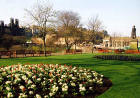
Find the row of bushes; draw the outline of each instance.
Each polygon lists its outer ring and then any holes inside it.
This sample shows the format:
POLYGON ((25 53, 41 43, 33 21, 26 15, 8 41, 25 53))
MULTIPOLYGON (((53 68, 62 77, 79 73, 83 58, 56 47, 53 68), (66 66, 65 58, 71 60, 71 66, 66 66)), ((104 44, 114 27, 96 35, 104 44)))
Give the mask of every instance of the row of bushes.
POLYGON ((121 55, 97 55, 99 56, 95 56, 95 58, 107 60, 115 60, 128 61, 140 61, 140 57, 129 56, 121 55))
POLYGON ((99 48, 98 53, 114 53, 112 52, 116 53, 120 53, 133 54, 140 54, 140 51, 138 50, 130 50, 118 49, 113 50, 107 49, 100 49, 99 48))

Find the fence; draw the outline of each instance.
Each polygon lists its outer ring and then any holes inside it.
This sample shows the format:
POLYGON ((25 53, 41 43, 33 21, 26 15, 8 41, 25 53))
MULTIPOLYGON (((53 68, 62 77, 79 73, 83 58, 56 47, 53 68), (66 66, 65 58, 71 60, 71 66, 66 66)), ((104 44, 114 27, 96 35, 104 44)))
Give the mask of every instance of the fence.
MULTIPOLYGON (((15 51, 0 51, 0 58, 2 58, 4 56, 8 56, 9 58, 14 57, 14 58, 19 57, 24 57, 35 56, 39 56, 44 55, 44 51, 40 51, 28 50, 17 50, 15 51)), ((52 52, 50 51, 46 51, 46 55, 51 55, 52 52)))

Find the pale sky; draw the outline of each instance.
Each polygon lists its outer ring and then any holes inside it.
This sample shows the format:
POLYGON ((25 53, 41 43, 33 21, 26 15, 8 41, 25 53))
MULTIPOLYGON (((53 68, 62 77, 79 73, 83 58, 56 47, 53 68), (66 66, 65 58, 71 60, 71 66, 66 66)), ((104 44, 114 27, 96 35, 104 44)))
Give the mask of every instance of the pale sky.
MULTIPOLYGON (((80 17, 81 15, 81 20, 84 25, 86 25, 88 21, 89 18, 98 15, 100 20, 104 23, 102 24, 106 27, 105 29, 110 33, 108 34, 113 34, 115 31, 117 35, 124 36, 130 36, 131 30, 133 25, 135 25, 137 30, 137 35, 140 36, 140 0, 50 0, 50 3, 53 4, 53 8, 56 10, 70 10, 79 13, 80 17)), ((0 0, 0 20, 4 20, 6 22, 4 23, 9 23, 11 17, 19 19, 21 24, 24 23, 25 17, 26 15, 24 10, 25 8, 29 9, 33 6, 36 1, 37 0, 0 0)))

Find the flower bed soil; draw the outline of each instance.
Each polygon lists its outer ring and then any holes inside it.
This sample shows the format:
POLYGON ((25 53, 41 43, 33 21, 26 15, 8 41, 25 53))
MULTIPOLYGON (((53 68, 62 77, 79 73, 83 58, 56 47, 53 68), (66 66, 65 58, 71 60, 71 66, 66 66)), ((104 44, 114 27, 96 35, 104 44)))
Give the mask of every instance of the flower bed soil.
MULTIPOLYGON (((81 95, 73 96, 72 94, 66 95, 64 96, 67 98, 94 98, 102 94, 107 91, 111 86, 112 88, 112 81, 108 79, 110 78, 105 77, 103 79, 103 86, 96 86, 95 88, 95 92, 93 93, 89 93, 83 96, 81 95)), ((58 97, 57 95, 57 98, 60 98, 60 96, 58 97)))

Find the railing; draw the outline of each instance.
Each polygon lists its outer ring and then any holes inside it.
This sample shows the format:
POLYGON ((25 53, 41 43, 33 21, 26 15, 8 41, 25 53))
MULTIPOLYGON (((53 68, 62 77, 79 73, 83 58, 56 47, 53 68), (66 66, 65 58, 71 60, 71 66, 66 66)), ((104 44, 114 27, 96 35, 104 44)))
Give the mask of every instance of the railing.
MULTIPOLYGON (((18 50, 14 51, 0 51, 0 58, 2 58, 4 56, 8 56, 9 58, 14 57, 12 58, 20 57, 24 57, 35 56, 39 56, 43 55, 44 57, 44 51, 40 51, 28 50, 18 50)), ((46 51, 46 55, 51 55, 52 52, 50 51, 46 51)))
POLYGON ((3 56, 7 56, 11 57, 11 51, 0 51, 0 58, 3 56))

